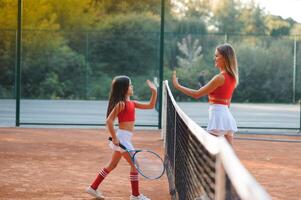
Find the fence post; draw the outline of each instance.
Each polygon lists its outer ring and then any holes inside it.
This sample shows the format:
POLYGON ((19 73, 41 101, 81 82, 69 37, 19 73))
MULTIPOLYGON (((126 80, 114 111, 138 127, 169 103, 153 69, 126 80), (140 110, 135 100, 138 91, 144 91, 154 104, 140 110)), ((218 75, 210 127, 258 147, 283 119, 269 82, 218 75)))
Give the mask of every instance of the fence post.
POLYGON ((89 58, 89 31, 86 31, 85 36, 86 34, 85 47, 85 97, 87 101, 89 97, 88 96, 89 93, 88 88, 89 88, 88 85, 88 74, 89 58))
POLYGON ((164 61, 164 34, 165 16, 165 0, 161 0, 161 17, 160 36, 160 56, 159 80, 159 93, 158 91, 159 97, 159 109, 158 124, 158 128, 161 129, 162 127, 161 121, 162 119, 162 93, 163 85, 164 61))
POLYGON ((18 7, 17 26, 16 45, 16 63, 15 82, 15 91, 16 105, 16 109, 15 124, 17 127, 20 126, 20 110, 21 82, 21 67, 22 47, 22 39, 21 41, 22 35, 22 0, 18 0, 18 7))
POLYGON ((299 132, 301 132, 301 99, 299 99, 299 115, 300 113, 299 118, 299 132))
POLYGON ((224 42, 227 43, 228 41, 228 35, 229 34, 225 33, 224 38, 224 42))
POLYGON ((294 48, 293 52, 294 50, 293 65, 293 89, 292 87, 293 91, 293 96, 292 99, 294 104, 296 101, 296 58, 297 60, 296 55, 297 44, 296 35, 294 38, 294 48))

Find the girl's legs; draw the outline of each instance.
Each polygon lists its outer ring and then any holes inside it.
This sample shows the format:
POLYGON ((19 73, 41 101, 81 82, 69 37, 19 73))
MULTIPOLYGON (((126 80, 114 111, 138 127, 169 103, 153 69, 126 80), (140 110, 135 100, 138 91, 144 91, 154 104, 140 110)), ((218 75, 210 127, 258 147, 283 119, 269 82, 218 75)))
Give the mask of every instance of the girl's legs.
POLYGON ((110 163, 104 168, 100 171, 98 175, 94 181, 91 186, 92 189, 97 190, 97 189, 100 184, 105 178, 117 165, 120 160, 122 155, 121 152, 117 151, 114 151, 112 155, 112 157, 110 163))
POLYGON ((127 153, 123 153, 122 155, 125 159, 130 165, 131 167, 130 174, 130 178, 132 190, 132 195, 137 197, 138 196, 140 195, 139 190, 139 186, 138 173, 135 167, 132 162, 130 155, 126 152, 127 153))

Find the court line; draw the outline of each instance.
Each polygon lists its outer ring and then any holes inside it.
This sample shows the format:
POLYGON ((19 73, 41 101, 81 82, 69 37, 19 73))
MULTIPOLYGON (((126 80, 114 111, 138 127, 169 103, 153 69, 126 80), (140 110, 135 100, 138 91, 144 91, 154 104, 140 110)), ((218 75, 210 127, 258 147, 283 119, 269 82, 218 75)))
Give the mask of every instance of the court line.
POLYGON ((244 140, 249 140, 262 141, 277 142, 281 142, 296 143, 301 143, 301 140, 296 140, 280 139, 264 138, 252 138, 240 137, 236 137, 233 139, 244 140))

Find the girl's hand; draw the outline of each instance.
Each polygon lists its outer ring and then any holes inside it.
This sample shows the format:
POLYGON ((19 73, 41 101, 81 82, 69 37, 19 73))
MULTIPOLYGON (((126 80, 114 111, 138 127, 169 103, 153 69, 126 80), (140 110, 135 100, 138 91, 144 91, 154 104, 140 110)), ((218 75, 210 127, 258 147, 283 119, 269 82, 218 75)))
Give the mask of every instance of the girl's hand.
POLYGON ((152 91, 157 91, 157 87, 153 84, 155 83, 153 83, 149 80, 146 81, 149 87, 152 91))
POLYGON ((119 146, 119 141, 117 137, 113 137, 115 138, 112 138, 112 143, 117 146, 119 146))
POLYGON ((179 85, 177 75, 176 77, 176 72, 174 69, 172 76, 172 80, 174 87, 177 87, 179 85))

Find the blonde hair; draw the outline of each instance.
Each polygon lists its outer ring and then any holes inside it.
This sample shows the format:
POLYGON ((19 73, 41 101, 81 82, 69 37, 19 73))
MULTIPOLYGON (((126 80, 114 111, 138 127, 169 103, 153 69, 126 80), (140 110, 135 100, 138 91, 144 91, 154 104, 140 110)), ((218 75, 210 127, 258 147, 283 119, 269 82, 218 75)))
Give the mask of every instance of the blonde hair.
POLYGON ((226 72, 232 76, 236 81, 236 86, 238 85, 239 81, 239 77, 237 61, 236 55, 233 47, 229 44, 225 43, 225 44, 220 45, 216 48, 218 52, 222 55, 225 61, 225 68, 226 72))

